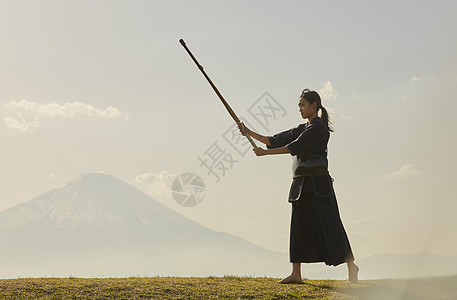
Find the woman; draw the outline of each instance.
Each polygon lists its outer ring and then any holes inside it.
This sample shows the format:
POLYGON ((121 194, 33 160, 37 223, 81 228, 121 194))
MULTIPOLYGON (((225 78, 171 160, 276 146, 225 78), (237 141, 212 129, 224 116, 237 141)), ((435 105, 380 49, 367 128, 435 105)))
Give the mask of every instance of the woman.
POLYGON ((324 262, 328 265, 336 266, 342 263, 346 263, 348 268, 348 283, 357 283, 359 269, 354 262, 354 258, 349 241, 341 221, 331 178, 327 170, 327 145, 331 130, 327 110, 322 106, 320 97, 317 92, 305 89, 299 98, 299 110, 303 119, 307 119, 308 122, 290 130, 285 131, 272 136, 264 136, 250 130, 242 122, 239 127, 240 131, 243 135, 248 135, 265 144, 267 149, 258 147, 253 150, 257 156, 280 154, 291 154, 295 160, 293 168, 293 180, 289 195, 289 200, 292 204, 292 212, 290 232, 290 260, 292 264, 292 274, 286 278, 282 279, 279 283, 302 283, 301 263, 324 262), (317 114, 320 109, 322 119, 317 114))

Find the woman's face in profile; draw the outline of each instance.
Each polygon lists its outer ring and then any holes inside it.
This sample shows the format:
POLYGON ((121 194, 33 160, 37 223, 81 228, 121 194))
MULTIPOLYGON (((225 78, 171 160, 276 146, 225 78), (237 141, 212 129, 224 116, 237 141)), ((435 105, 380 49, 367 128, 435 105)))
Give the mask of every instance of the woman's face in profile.
POLYGON ((298 104, 300 113, 303 119, 305 119, 309 117, 314 113, 315 109, 310 103, 303 98, 300 98, 299 102, 298 104))

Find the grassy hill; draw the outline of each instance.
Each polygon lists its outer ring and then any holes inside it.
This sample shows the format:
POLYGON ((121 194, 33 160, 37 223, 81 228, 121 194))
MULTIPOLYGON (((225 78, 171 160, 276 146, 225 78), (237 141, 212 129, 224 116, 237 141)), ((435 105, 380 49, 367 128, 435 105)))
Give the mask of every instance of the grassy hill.
POLYGON ((90 279, 78 278, 25 278, 0 280, 0 299, 294 299, 298 298, 315 299, 457 299, 457 276, 424 279, 380 280, 361 281, 357 284, 347 284, 343 281, 329 280, 304 280, 302 284, 280 285, 275 282, 279 279, 270 278, 226 277, 185 278, 175 277, 125 278, 109 278, 105 279, 97 278, 90 279))

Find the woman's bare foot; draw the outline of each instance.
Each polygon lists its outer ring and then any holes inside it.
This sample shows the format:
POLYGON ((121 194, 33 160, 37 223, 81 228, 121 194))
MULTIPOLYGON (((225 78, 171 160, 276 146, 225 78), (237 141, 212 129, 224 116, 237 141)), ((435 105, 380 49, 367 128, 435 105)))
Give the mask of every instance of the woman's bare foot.
POLYGON ((302 283, 302 279, 300 275, 298 274, 294 274, 292 273, 291 275, 286 278, 285 278, 280 281, 277 282, 283 284, 296 283, 302 283))
POLYGON ((353 262, 349 262, 347 263, 348 269, 348 279, 347 283, 357 283, 358 281, 358 275, 359 269, 357 265, 353 262))

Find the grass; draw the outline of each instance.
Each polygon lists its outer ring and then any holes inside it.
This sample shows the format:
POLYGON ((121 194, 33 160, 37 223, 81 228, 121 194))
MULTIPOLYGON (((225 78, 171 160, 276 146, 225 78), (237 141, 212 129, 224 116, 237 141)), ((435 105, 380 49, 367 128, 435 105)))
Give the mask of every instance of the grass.
POLYGON ((25 278, 0 280, 0 299, 298 299, 457 299, 457 276, 451 277, 403 280, 385 280, 361 281, 357 284, 347 284, 343 281, 333 280, 304 280, 302 284, 281 285, 275 282, 279 279, 268 278, 234 277, 228 276, 224 277, 188 278, 178 277, 92 278, 25 278))

